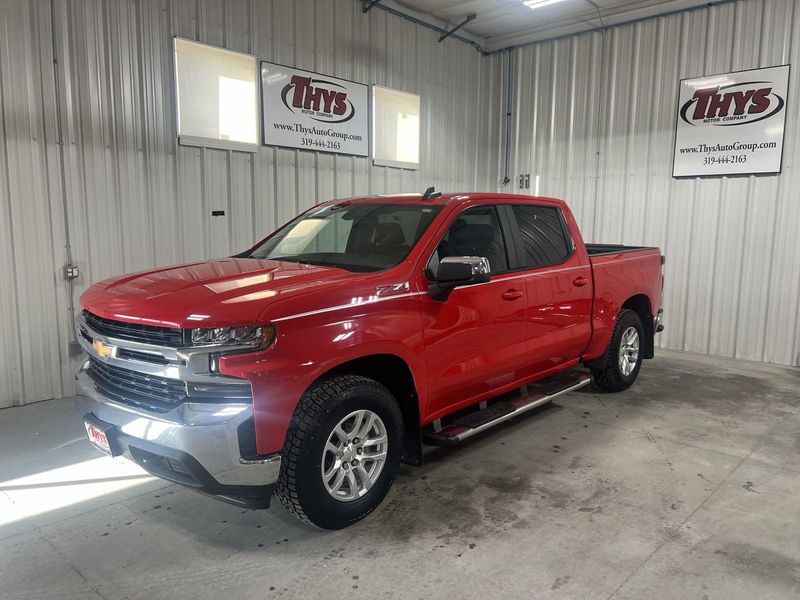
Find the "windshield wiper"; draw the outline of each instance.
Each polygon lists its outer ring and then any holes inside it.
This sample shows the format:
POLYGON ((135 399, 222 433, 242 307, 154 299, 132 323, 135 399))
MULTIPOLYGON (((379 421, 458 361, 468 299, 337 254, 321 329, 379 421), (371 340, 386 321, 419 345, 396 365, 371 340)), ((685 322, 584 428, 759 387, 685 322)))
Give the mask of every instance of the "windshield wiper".
POLYGON ((283 256, 273 257, 269 256, 264 258, 268 260, 274 260, 278 261, 291 262, 301 264, 320 265, 325 264, 318 261, 312 261, 312 259, 302 258, 302 255, 295 255, 293 256, 283 256))
POLYGON ((354 266, 345 264, 326 261, 316 258, 307 258, 306 255, 296 255, 294 256, 268 257, 269 260, 275 260, 317 266, 322 266, 340 268, 351 271, 357 270, 354 266))

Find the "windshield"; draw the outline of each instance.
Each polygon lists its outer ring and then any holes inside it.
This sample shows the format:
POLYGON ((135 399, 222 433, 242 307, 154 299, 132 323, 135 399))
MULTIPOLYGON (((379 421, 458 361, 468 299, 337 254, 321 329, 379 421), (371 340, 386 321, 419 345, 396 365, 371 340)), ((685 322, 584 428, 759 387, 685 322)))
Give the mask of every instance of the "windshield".
POLYGON ((272 237, 257 247, 246 256, 253 258, 279 260, 337 267, 355 271, 377 271, 394 267, 404 259, 440 210, 440 206, 399 204, 358 204, 330 205, 297 218, 272 237))

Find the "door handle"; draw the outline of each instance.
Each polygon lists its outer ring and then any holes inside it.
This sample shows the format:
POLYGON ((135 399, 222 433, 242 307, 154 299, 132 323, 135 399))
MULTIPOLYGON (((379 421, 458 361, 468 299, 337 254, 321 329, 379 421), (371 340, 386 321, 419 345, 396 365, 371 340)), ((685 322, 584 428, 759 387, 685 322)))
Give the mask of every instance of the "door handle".
POLYGON ((518 299, 522 297, 524 293, 523 291, 519 290, 510 289, 502 294, 502 298, 509 301, 518 299))
POLYGON ((588 284, 589 282, 588 278, 582 277, 578 277, 573 281, 573 285, 577 287, 582 287, 588 284))

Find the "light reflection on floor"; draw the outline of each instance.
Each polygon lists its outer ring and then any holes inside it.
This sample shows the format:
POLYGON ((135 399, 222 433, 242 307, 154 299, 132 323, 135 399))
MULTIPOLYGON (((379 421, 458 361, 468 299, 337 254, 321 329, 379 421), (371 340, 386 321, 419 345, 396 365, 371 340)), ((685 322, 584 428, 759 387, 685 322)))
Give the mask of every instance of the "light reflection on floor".
POLYGON ((34 517, 152 481, 152 477, 135 464, 123 458, 112 458, 97 455, 98 457, 57 468, 0 482, 0 493, 6 497, 5 507, 0 512, 0 532, 6 526, 26 518, 34 517))

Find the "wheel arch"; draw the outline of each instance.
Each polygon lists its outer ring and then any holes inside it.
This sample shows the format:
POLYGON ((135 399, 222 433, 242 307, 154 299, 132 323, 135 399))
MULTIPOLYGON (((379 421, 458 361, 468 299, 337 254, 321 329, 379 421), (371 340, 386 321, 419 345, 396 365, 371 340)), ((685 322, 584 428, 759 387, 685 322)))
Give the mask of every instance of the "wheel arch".
MULTIPOLYGON (((649 359, 654 357, 654 337, 655 333, 653 325, 653 317, 650 298, 645 293, 638 293, 631 296, 622 303, 617 311, 612 324, 612 332, 613 330, 613 325, 619 317, 619 313, 623 310, 631 310, 637 313, 642 323, 643 328, 642 355, 643 359, 649 359)), ((605 369, 606 361, 605 347, 603 354, 589 360, 584 360, 584 364, 588 367, 594 369, 605 369)), ((611 342, 610 332, 608 343, 611 342)))
POLYGON ((371 354, 348 360, 333 367, 321 375, 313 384, 323 379, 343 374, 359 375, 379 382, 392 392, 397 401, 403 417, 404 433, 404 444, 402 462, 417 466, 422 464, 422 457, 420 423, 419 396, 413 373, 407 362, 396 354, 371 354))
POLYGON ((653 320, 654 316, 650 299, 646 294, 641 293, 630 297, 621 305, 620 310, 626 309, 631 310, 637 313, 642 323, 644 334, 642 342, 642 351, 644 359, 651 359, 654 355, 654 337, 655 333, 653 320))

